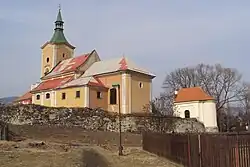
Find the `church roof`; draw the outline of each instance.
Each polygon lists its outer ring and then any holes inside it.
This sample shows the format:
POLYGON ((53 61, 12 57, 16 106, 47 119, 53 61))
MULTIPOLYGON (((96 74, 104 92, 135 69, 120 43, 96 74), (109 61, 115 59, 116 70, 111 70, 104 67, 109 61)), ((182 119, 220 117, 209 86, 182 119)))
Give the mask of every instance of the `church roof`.
POLYGON ((92 51, 91 53, 87 53, 80 56, 79 56, 72 58, 67 59, 62 61, 55 66, 49 74, 44 77, 45 78, 52 76, 53 76, 65 73, 70 72, 77 70, 78 67, 85 63, 88 58, 91 55, 92 51))
POLYGON ((61 9, 59 9, 56 21, 55 22, 55 26, 54 33, 52 37, 49 42, 47 42, 40 48, 44 48, 47 44, 51 43, 49 44, 64 44, 73 49, 75 49, 75 47, 70 44, 67 40, 64 34, 63 29, 64 31, 63 26, 64 22, 63 21, 61 13, 61 9))
POLYGON ((61 10, 59 9, 57 17, 57 20, 55 22, 55 27, 54 31, 55 30, 53 35, 50 41, 52 43, 57 43, 55 44, 64 43, 68 43, 68 42, 65 37, 63 31, 63 23, 64 23, 62 19, 61 12, 61 10))
POLYGON ((63 43, 61 44, 68 43, 68 41, 67 41, 65 36, 64 35, 63 31, 55 30, 55 31, 50 41, 50 43, 58 44, 63 43))
POLYGON ((63 88, 74 87, 86 85, 92 86, 105 87, 105 86, 99 79, 92 77, 82 77, 75 79, 59 87, 59 88, 63 88))
POLYGON ((19 102, 18 101, 28 100, 26 99, 32 99, 32 93, 31 95, 30 91, 26 92, 26 93, 15 100, 15 101, 19 102))
POLYGON ((63 22, 61 12, 61 10, 60 7, 58 13, 57 17, 56 22, 63 22))
POLYGON ((59 78, 51 80, 47 80, 41 83, 35 88, 30 92, 33 92, 42 91, 47 90, 54 89, 59 87, 68 82, 72 80, 74 78, 71 76, 69 77, 67 77, 59 78))
POLYGON ((183 88, 179 90, 176 97, 174 101, 176 103, 182 102, 199 101, 210 100, 214 100, 214 98, 210 96, 200 87, 192 87, 190 88, 183 88))
POLYGON ((88 68, 84 74, 84 76, 92 76, 109 73, 121 71, 125 70, 129 70, 137 72, 148 75, 154 77, 155 77, 155 75, 146 70, 139 67, 133 62, 128 59, 129 58, 122 57, 120 58, 119 58, 108 60, 100 61, 96 62, 88 68))

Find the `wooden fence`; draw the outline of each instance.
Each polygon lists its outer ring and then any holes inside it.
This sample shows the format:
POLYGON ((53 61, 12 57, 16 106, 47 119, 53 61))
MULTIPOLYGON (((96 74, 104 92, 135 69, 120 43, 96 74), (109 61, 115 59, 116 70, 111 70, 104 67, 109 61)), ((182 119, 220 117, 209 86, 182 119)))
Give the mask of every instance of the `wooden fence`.
POLYGON ((167 158, 175 162, 182 164, 186 167, 250 167, 250 134, 224 134, 220 133, 216 134, 169 134, 153 133, 147 132, 143 134, 143 149, 147 151, 167 158))

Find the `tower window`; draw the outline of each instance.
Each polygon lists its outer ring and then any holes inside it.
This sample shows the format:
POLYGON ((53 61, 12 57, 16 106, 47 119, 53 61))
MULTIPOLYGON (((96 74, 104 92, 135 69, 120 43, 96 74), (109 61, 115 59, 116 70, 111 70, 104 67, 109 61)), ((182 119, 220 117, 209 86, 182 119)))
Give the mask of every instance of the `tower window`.
POLYGON ((63 100, 66 99, 66 93, 62 93, 62 98, 63 100))
POLYGON ((62 56, 63 56, 64 59, 65 55, 64 52, 62 56))
POLYGON ((49 58, 48 59, 47 57, 46 62, 49 63, 49 58))
POLYGON ((116 88, 112 88, 111 90, 110 88, 110 104, 117 104, 117 93, 116 88))
POLYGON ((190 111, 189 110, 185 110, 184 115, 185 113, 185 118, 190 118, 190 111))
POLYGON ((143 83, 141 82, 139 82, 139 87, 142 88, 143 88, 143 83))
POLYGON ((50 97, 50 93, 46 93, 46 99, 49 99, 50 97))
POLYGON ((36 95, 36 99, 39 100, 40 100, 40 95, 36 95))
POLYGON ((98 91, 97 94, 97 99, 101 99, 101 92, 98 91))

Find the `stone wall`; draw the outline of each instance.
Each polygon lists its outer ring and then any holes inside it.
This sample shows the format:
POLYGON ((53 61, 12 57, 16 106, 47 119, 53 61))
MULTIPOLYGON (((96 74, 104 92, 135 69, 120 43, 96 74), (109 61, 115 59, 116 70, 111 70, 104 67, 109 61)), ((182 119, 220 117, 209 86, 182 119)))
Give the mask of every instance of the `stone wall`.
MULTIPOLYGON (((111 113, 104 111, 100 109, 78 108, 56 108, 46 107, 35 105, 14 105, 12 106, 0 106, 0 120, 14 125, 43 125, 64 126, 68 127, 75 126, 80 127, 86 130, 97 131, 97 130, 106 131, 110 131, 117 132, 119 128, 119 118, 117 113, 111 113)), ((205 129, 203 124, 194 119, 185 119, 173 117, 168 117, 160 116, 149 114, 132 114, 128 115, 122 115, 121 119, 122 131, 127 132, 140 133, 144 131, 165 132, 184 132, 188 131, 197 132, 204 132, 205 129)))

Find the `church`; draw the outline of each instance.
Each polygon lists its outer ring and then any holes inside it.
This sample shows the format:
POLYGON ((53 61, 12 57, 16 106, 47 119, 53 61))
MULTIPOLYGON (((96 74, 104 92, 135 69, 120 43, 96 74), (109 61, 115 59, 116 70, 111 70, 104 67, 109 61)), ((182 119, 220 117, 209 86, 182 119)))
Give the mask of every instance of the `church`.
POLYGON ((68 42, 64 34, 64 24, 61 13, 61 10, 59 9, 55 25, 54 33, 51 39, 42 46, 40 83, 32 84, 30 90, 26 92, 23 96, 19 97, 16 102, 23 104, 33 104, 51 107, 78 107, 101 108, 107 111, 118 112, 120 107, 121 113, 125 114, 137 112, 146 112, 142 109, 151 101, 152 95, 152 81, 155 77, 155 75, 144 69, 137 66, 134 62, 123 56, 109 60, 102 60, 95 49, 79 56, 74 56, 75 47, 68 42))

